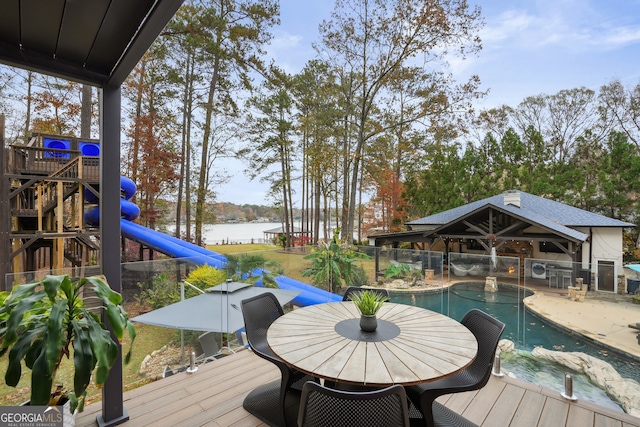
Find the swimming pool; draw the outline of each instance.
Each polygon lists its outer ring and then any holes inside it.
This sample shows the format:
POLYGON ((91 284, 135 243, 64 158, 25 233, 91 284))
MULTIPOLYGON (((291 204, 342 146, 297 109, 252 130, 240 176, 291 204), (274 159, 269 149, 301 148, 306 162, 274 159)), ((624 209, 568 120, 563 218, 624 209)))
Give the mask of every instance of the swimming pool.
POLYGON ((516 377, 560 392, 564 390, 564 375, 569 372, 574 378, 574 389, 577 397, 605 406, 620 410, 619 406, 609 398, 605 392, 591 383, 587 376, 573 372, 564 366, 532 357, 530 353, 533 348, 540 346, 550 350, 570 352, 581 352, 610 363, 623 377, 633 379, 640 382, 640 363, 598 346, 578 336, 563 332, 542 319, 526 310, 521 300, 534 292, 516 286, 499 284, 497 292, 484 292, 485 282, 462 282, 441 290, 425 293, 392 293, 391 300, 394 302, 414 305, 445 314, 459 321, 469 309, 478 308, 496 317, 506 325, 502 338, 513 341, 519 356, 503 355, 501 363, 503 370, 514 373, 516 377))

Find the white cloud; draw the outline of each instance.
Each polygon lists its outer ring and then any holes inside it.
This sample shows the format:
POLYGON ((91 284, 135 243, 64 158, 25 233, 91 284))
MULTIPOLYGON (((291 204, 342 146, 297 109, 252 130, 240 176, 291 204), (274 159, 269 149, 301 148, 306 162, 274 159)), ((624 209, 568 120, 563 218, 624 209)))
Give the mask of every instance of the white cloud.
POLYGON ((548 1, 538 5, 538 9, 524 10, 509 9, 493 16, 487 16, 487 25, 481 32, 484 50, 507 49, 534 50, 553 47, 559 47, 570 52, 583 52, 590 49, 607 50, 619 48, 640 42, 640 24, 632 23, 622 24, 620 20, 605 16, 605 12, 596 10, 584 4, 571 1, 548 1))
POLYGON ((275 63, 285 71, 289 73, 298 73, 302 68, 307 60, 313 57, 314 55, 309 41, 302 36, 289 33, 285 31, 276 31, 274 37, 269 45, 266 49, 267 53, 267 57, 274 59, 275 63))
POLYGON ((601 39, 595 40, 599 45, 610 48, 615 48, 631 44, 640 43, 640 26, 637 27, 620 27, 612 29, 606 32, 601 39))
POLYGON ((269 46, 277 50, 288 49, 298 47, 303 39, 303 37, 298 35, 291 34, 287 32, 283 31, 277 31, 274 36, 269 46))
POLYGON ((520 34, 532 26, 536 19, 524 11, 509 10, 502 13, 495 20, 495 24, 489 24, 479 33, 484 45, 489 45, 493 46, 498 45, 502 41, 508 41, 518 34, 520 34))

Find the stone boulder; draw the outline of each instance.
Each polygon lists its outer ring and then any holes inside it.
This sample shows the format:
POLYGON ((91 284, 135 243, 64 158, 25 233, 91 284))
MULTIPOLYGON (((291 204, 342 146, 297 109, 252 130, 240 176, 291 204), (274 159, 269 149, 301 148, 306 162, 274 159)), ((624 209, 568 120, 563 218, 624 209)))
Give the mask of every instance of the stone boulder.
POLYGON ((407 289, 411 286, 403 280, 401 279, 394 279, 389 286, 389 288, 396 289, 407 289))
POLYGON ((611 399, 619 403, 625 412, 636 417, 640 417, 640 384, 634 380, 621 377, 619 373, 608 363, 596 358, 580 352, 561 352, 548 350, 537 346, 531 353, 534 357, 553 361, 569 368, 577 372, 583 373, 589 377, 594 384, 596 384, 606 392, 611 399))
POLYGON ((501 354, 502 352, 507 353, 515 353, 515 345, 513 341, 506 339, 501 339, 498 344, 496 354, 501 354))

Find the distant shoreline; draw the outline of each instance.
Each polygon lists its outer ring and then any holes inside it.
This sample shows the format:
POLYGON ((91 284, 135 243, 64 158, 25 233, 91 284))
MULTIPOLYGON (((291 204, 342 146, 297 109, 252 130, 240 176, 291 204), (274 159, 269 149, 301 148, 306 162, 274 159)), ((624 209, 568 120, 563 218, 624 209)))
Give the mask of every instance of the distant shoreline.
MULTIPOLYGON (((268 240, 265 236, 264 232, 281 226, 281 222, 245 222, 229 223, 225 222, 221 223, 204 224, 202 232, 204 241, 206 245, 240 243, 244 244, 251 243, 252 240, 257 243, 263 243, 268 240)), ((175 232, 175 225, 169 225, 166 229, 170 232, 175 232)))

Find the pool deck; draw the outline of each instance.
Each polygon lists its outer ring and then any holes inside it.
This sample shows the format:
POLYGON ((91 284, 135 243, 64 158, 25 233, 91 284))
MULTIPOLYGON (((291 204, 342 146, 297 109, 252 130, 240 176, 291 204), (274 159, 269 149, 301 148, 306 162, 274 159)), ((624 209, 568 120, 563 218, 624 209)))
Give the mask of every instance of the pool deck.
MULTIPOLYGON (((129 420, 120 425, 127 427, 170 427, 179 426, 190 427, 201 426, 224 427, 232 426, 261 427, 266 425, 244 409, 242 403, 246 395, 257 386, 278 379, 280 374, 276 366, 246 350, 200 366, 198 371, 193 374, 182 372, 124 393, 124 406, 129 416, 129 420)), ((570 401, 561 397, 560 393, 513 378, 492 376, 486 386, 480 390, 443 396, 437 400, 482 427, 640 427, 640 418, 582 400, 570 401)), ((84 413, 77 415, 76 427, 96 426, 96 418, 101 412, 101 402, 86 406, 84 413)), ((295 425, 295 405, 292 401, 288 427, 295 425)))
POLYGON ((582 303, 568 299, 566 290, 560 293, 551 291, 536 290, 536 294, 524 300, 528 308, 550 321, 562 327, 578 333, 607 347, 619 350, 632 356, 636 360, 640 361, 640 345, 637 338, 640 331, 628 326, 640 322, 640 305, 632 304, 630 296, 616 295, 598 292, 588 292, 587 297, 582 303))
MULTIPOLYGON (((196 374, 180 373, 124 393, 124 404, 131 418, 122 426, 265 426, 262 422, 244 410, 242 402, 249 391, 259 385, 279 377, 279 373, 274 366, 247 350, 201 366, 196 374)), ((572 402, 562 398, 559 393, 519 380, 507 377, 497 378, 492 376, 488 384, 482 390, 444 396, 437 400, 483 427, 522 426, 594 427, 599 426, 640 427, 640 418, 581 400, 572 402)), ((636 336, 640 331, 627 326, 640 321, 640 306, 630 303, 630 297, 590 292, 584 302, 569 301, 567 290, 541 287, 525 302, 530 309, 560 326, 568 328, 611 347, 616 348, 640 359, 640 348, 636 336)), ((77 418, 76 426, 96 426, 96 416, 100 413, 101 403, 90 404, 77 418)))

